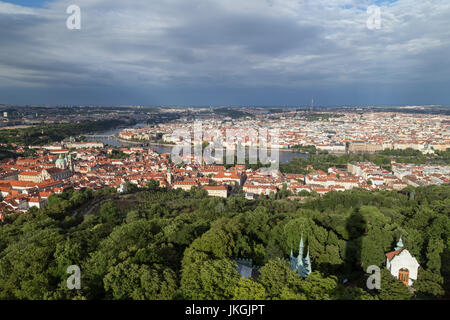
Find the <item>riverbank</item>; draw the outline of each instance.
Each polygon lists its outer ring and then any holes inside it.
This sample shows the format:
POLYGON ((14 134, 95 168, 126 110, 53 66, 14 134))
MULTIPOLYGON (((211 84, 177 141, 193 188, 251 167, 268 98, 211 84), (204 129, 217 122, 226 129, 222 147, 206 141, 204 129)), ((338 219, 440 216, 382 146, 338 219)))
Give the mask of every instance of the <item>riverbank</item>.
MULTIPOLYGON (((147 141, 133 141, 122 139, 118 137, 120 131, 119 127, 115 129, 106 131, 104 134, 110 136, 109 138, 89 139, 89 141, 101 141, 106 145, 115 147, 128 146, 143 146, 147 148, 151 148, 160 154, 165 153, 171 153, 173 148, 177 145, 147 141)), ((304 153, 300 153, 294 150, 290 149, 276 149, 283 152, 279 152, 279 161, 279 163, 289 163, 293 159, 297 157, 300 158, 307 158, 308 154, 304 153)), ((139 123, 134 126, 134 128, 139 128, 145 124, 139 123)), ((265 150, 269 150, 270 155, 270 148, 265 150)), ((224 151, 227 149, 223 149, 224 151)))
POLYGON ((177 145, 169 144, 164 144, 155 142, 145 141, 138 141, 122 139, 115 135, 114 134, 114 138, 119 141, 125 143, 140 144, 153 145, 169 147, 174 147, 177 145))
MULTIPOLYGON (((138 141, 122 139, 115 135, 114 138, 120 142, 136 144, 144 144, 161 146, 170 147, 175 147, 178 145, 174 144, 167 144, 154 142, 144 141, 138 141)), ((284 152, 293 152, 303 154, 309 154, 307 153, 300 152, 298 151, 293 149, 281 148, 261 148, 257 147, 258 150, 261 149, 269 151, 272 150, 276 150, 284 152)), ((226 151, 226 147, 221 149, 216 149, 226 151)), ((246 146, 245 148, 247 149, 250 147, 246 146)))

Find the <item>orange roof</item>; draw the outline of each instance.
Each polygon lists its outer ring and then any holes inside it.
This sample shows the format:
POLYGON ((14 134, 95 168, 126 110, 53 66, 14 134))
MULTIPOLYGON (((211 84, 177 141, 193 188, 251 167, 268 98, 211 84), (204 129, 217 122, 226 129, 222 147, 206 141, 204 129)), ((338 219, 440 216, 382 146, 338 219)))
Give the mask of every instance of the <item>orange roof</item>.
POLYGON ((38 176, 39 174, 39 172, 33 171, 26 171, 22 172, 18 175, 33 176, 38 176))
POLYGON ((11 191, 11 187, 5 186, 0 186, 0 191, 4 192, 8 192, 11 191))
POLYGON ((39 194, 40 197, 47 198, 53 194, 50 192, 42 192, 42 190, 39 194))
POLYGON ((193 181, 178 181, 173 184, 175 185, 196 185, 197 183, 193 181))
POLYGON ((53 149, 55 150, 50 150, 50 153, 67 153, 71 150, 67 149, 53 149))
POLYGON ((0 184, 4 185, 2 186, 6 186, 8 185, 14 187, 18 187, 31 188, 37 185, 36 183, 25 181, 3 180, 4 181, 0 181, 0 184))
POLYGON ((204 186, 203 188, 206 190, 224 190, 224 191, 228 189, 224 186, 204 186))
POLYGON ((401 253, 403 249, 399 249, 399 250, 387 253, 386 252, 386 256, 390 262, 396 255, 397 255, 401 253))
POLYGON ((240 180, 240 176, 238 174, 231 172, 227 172, 221 171, 212 179, 231 179, 240 180))

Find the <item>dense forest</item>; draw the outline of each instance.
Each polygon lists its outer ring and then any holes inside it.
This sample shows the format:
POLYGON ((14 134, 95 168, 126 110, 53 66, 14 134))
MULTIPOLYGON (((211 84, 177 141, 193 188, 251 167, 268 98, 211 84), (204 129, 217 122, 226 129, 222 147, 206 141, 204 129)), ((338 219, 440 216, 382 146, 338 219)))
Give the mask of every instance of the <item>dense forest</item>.
POLYGON ((61 123, 43 124, 25 128, 9 129, 0 130, 0 143, 11 144, 15 144, 28 146, 33 145, 42 145, 54 142, 58 142, 68 137, 75 136, 103 131, 125 124, 125 122, 118 120, 101 120, 97 121, 87 121, 76 123, 61 123))
POLYGON ((71 190, 50 197, 48 206, 40 210, 34 209, 29 214, 11 215, 0 228, 0 299, 298 299, 302 300, 329 299, 425 299, 448 297, 450 268, 449 236, 450 185, 434 186, 423 188, 408 188, 401 192, 385 191, 370 192, 357 189, 345 192, 331 192, 322 197, 312 197, 304 203, 286 198, 275 200, 271 199, 247 200, 241 195, 236 195, 227 200, 205 196, 205 191, 193 188, 190 193, 179 190, 164 190, 153 184, 144 189, 130 188, 128 194, 117 194, 114 189, 75 191, 71 190), (413 287, 417 290, 414 295, 385 269, 385 252, 390 252, 401 235, 405 246, 420 263, 419 276, 413 287), (291 250, 297 248, 302 234, 310 251, 313 272, 305 279, 290 269, 287 259, 291 250), (259 267, 257 278, 242 279, 236 269, 234 258, 249 258, 259 267), (380 290, 366 289, 366 267, 375 264, 382 269, 380 290), (81 290, 68 290, 66 268, 71 265, 78 265, 81 269, 81 290))

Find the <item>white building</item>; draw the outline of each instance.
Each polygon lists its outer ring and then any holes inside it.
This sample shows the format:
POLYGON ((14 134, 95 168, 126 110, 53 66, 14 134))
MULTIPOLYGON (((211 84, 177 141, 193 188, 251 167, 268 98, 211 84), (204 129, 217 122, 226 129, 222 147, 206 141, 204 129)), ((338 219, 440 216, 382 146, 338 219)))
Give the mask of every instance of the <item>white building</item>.
POLYGON ((401 281, 408 286, 412 286, 413 280, 417 280, 419 264, 416 259, 411 255, 409 251, 403 248, 403 243, 401 237, 394 251, 386 254, 387 259, 386 266, 393 276, 401 281))
POLYGON ((121 184, 117 189, 117 192, 120 193, 125 193, 129 190, 127 190, 127 186, 125 184, 121 184))
POLYGON ((222 186, 204 186, 203 189, 207 191, 208 195, 211 196, 226 198, 228 197, 228 190, 226 186, 220 185, 222 186))

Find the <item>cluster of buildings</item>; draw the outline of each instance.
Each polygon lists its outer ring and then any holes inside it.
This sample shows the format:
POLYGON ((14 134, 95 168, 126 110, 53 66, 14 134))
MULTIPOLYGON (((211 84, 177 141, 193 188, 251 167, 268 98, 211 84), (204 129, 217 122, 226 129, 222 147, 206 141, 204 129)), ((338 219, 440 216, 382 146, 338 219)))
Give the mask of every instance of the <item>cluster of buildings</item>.
POLYGON ((442 115, 398 113, 392 112, 369 112, 365 113, 341 112, 339 117, 325 117, 321 120, 313 121, 308 120, 303 112, 292 111, 278 114, 255 114, 252 118, 247 117, 238 119, 224 118, 218 118, 202 119, 202 136, 194 136, 195 122, 191 119, 180 119, 140 129, 123 131, 120 135, 124 138, 146 139, 157 133, 163 134, 163 140, 172 143, 184 142, 186 137, 181 137, 178 132, 186 131, 190 133, 190 141, 194 143, 211 142, 220 134, 223 138, 223 146, 227 148, 231 147, 236 143, 236 139, 240 139, 242 145, 260 145, 257 136, 260 129, 267 129, 269 137, 277 134, 277 139, 269 143, 268 147, 283 149, 288 149, 298 146, 314 146, 319 150, 327 151, 331 153, 360 152, 374 152, 386 149, 396 149, 401 150, 411 148, 426 153, 432 153, 436 150, 443 151, 450 147, 450 116, 442 115), (227 136, 227 132, 242 130, 244 134, 238 134, 236 138, 227 136))
POLYGON ((392 163, 392 169, 393 173, 396 177, 409 185, 414 187, 432 185, 440 185, 446 183, 450 183, 450 166, 438 165, 426 165, 404 164, 392 163))
POLYGON ((118 135, 119 139, 125 140, 136 141, 148 141, 156 139, 157 133, 158 133, 156 129, 152 127, 145 127, 147 128, 127 129, 119 132, 118 135))
POLYGON ((450 183, 450 166, 400 164, 392 161, 392 172, 381 168, 371 162, 348 163, 347 169, 329 168, 327 172, 308 166, 308 174, 286 174, 279 171, 262 168, 257 170, 247 169, 245 165, 236 165, 232 166, 197 164, 190 162, 177 165, 171 161, 170 154, 160 154, 151 149, 140 147, 119 148, 121 157, 115 158, 117 150, 96 142, 88 142, 76 143, 72 142, 67 144, 51 145, 35 148, 36 155, 28 158, 6 159, 0 162, 0 191, 3 199, 0 205, 0 220, 4 220, 5 215, 16 212, 23 213, 33 207, 42 208, 52 194, 63 192, 67 188, 72 187, 76 190, 86 188, 96 190, 108 187, 116 188, 120 192, 124 192, 128 183, 144 188, 150 181, 157 181, 160 186, 188 191, 193 187, 205 190, 209 196, 227 198, 233 193, 243 190, 247 199, 254 199, 258 196, 276 194, 282 190, 289 190, 294 194, 315 192, 320 195, 333 191, 344 191, 352 188, 400 190, 408 186, 421 186, 433 184, 450 183))
POLYGON ((444 165, 420 165, 396 163, 397 162, 392 161, 391 166, 392 172, 383 169, 370 162, 356 163, 351 162, 347 164, 347 172, 361 178, 371 184, 372 188, 382 188, 394 190, 400 190, 408 186, 419 187, 419 186, 438 185, 450 183, 450 166, 444 165))
POLYGON ((48 197, 56 193, 62 193, 69 184, 68 180, 72 175, 71 168, 73 164, 70 156, 64 158, 60 155, 50 153, 45 155, 41 153, 38 158, 8 159, 0 162, 0 190, 2 198, 0 205, 0 220, 3 221, 7 214, 16 212, 20 213, 28 211, 31 207, 41 208, 47 204, 48 197))

